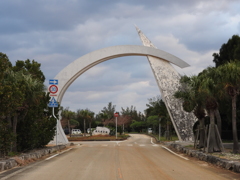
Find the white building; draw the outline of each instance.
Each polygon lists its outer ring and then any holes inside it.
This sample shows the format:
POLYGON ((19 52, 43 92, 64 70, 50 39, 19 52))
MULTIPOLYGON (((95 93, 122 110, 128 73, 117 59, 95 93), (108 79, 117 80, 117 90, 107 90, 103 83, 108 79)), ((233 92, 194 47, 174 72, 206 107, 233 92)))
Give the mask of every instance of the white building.
POLYGON ((110 129, 106 127, 98 127, 98 125, 94 131, 93 130, 93 135, 109 135, 110 131, 110 129))

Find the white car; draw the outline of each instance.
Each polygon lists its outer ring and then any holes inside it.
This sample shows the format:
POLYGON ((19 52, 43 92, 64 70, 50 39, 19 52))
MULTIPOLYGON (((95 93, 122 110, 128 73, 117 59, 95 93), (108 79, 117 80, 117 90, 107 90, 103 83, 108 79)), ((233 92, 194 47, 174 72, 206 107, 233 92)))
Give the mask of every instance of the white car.
POLYGON ((148 128, 148 134, 152 134, 152 128, 148 128))
POLYGON ((74 135, 78 135, 82 134, 81 130, 79 129, 72 129, 72 130, 71 134, 74 135))

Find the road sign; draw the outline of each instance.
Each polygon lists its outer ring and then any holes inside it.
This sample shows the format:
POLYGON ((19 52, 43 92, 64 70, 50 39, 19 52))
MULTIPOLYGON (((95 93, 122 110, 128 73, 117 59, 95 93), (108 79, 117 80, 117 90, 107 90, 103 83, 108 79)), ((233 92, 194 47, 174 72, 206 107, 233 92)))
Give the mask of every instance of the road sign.
POLYGON ((57 93, 58 91, 58 87, 56 85, 53 85, 49 86, 49 92, 53 94, 57 93))
POLYGON ((54 97, 53 96, 48 105, 48 107, 58 107, 58 104, 54 97))
POLYGON ((117 111, 115 114, 114 112, 114 117, 118 117, 119 115, 119 113, 117 111))
POLYGON ((56 79, 50 79, 49 82, 50 85, 58 85, 58 80, 56 79))

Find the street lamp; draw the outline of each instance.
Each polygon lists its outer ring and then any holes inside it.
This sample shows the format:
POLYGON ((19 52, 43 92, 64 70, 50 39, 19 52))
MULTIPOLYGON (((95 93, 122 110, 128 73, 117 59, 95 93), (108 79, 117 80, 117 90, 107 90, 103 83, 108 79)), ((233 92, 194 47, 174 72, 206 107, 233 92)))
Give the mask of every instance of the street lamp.
POLYGON ((115 112, 117 113, 114 113, 114 115, 116 118, 116 140, 117 138, 117 117, 119 116, 119 112, 115 112))

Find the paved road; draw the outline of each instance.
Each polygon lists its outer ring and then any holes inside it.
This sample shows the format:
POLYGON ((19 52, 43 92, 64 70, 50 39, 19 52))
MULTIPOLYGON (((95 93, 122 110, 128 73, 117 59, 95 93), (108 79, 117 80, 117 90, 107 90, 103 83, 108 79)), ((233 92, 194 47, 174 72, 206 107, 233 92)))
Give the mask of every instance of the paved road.
POLYGON ((236 179, 240 179, 240 174, 214 167, 204 162, 191 159, 188 160, 175 155, 171 153, 158 144, 153 143, 150 137, 143 135, 132 135, 132 137, 126 141, 120 142, 82 142, 71 150, 50 159, 44 160, 25 167, 11 171, 5 173, 2 179, 15 180, 95 180, 215 180, 236 179))

